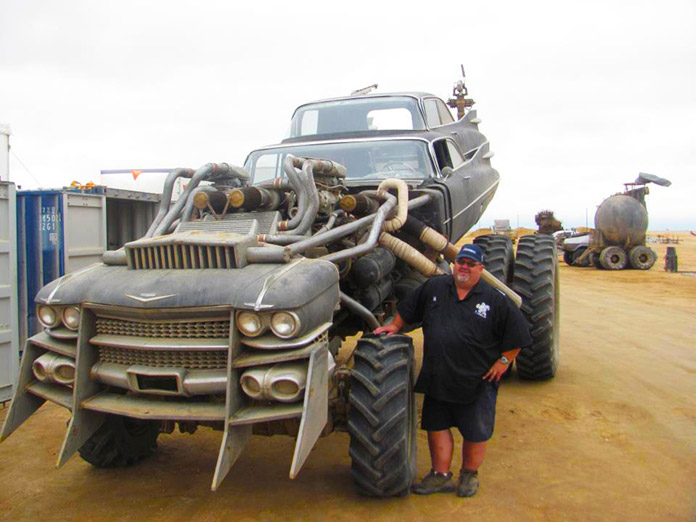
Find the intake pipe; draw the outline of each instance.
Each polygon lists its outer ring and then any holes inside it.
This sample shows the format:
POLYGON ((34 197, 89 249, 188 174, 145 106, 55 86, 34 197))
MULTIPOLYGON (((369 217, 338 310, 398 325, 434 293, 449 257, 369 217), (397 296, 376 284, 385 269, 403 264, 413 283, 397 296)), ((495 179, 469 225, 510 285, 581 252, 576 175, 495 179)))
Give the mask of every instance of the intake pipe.
POLYGON ((436 264, 421 253, 416 249, 405 242, 383 231, 379 238, 379 243, 387 248, 391 251, 399 258, 425 276, 428 277, 444 273, 436 264))
POLYGON ((408 214, 408 205, 409 201, 408 192, 408 186, 404 180, 390 178, 381 182, 378 188, 378 194, 387 193, 388 189, 392 188, 397 190, 397 215, 384 223, 383 228, 384 232, 393 232, 401 228, 406 222, 408 214))
POLYGON ((288 155, 284 161, 283 165, 284 171, 289 180, 291 186, 297 195, 297 211, 294 216, 287 220, 278 223, 278 231, 294 230, 299 224, 306 210, 308 195, 307 189, 302 174, 295 169, 295 160, 298 159, 288 155))
POLYGON ((49 352, 44 354, 35 360, 32 365, 32 370, 37 380, 47 383, 58 383, 64 385, 72 385, 75 377, 75 361, 67 357, 49 352))
POLYGON ((144 237, 152 237, 155 231, 168 211, 172 200, 173 189, 177 179, 181 177, 191 178, 195 172, 191 169, 187 168, 177 168, 169 173, 165 181, 163 188, 162 199, 161 198, 158 212, 150 227, 144 237))
POLYGON ((301 217, 300 221, 296 229, 290 230, 296 235, 303 235, 307 233, 315 219, 319 208, 319 197, 313 174, 314 165, 312 161, 305 161, 302 168, 303 179, 307 193, 308 199, 308 207, 301 217))
POLYGON ((199 168, 193 175, 184 192, 174 206, 170 208, 166 215, 162 219, 153 232, 154 236, 166 234, 176 219, 179 218, 190 197, 192 192, 197 188, 201 181, 207 180, 210 178, 233 178, 238 179, 244 182, 248 181, 249 177, 248 173, 239 167, 232 166, 226 163, 217 164, 215 163, 209 163, 199 168))

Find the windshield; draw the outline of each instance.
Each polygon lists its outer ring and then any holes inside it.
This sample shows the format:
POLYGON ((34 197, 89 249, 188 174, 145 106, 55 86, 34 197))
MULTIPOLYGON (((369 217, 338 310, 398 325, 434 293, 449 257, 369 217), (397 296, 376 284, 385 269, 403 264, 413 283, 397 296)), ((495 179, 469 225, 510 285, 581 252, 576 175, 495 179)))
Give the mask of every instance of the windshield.
POLYGON ((296 156, 332 160, 347 167, 347 179, 360 180, 393 178, 412 179, 424 179, 433 176, 433 169, 426 141, 410 140, 378 140, 300 145, 253 151, 248 157, 245 166, 251 177, 254 184, 283 176, 282 166, 287 153, 296 156))
POLYGON ((300 107, 292 117, 290 137, 379 130, 425 130, 425 124, 416 99, 405 96, 390 96, 361 98, 311 104, 300 107))

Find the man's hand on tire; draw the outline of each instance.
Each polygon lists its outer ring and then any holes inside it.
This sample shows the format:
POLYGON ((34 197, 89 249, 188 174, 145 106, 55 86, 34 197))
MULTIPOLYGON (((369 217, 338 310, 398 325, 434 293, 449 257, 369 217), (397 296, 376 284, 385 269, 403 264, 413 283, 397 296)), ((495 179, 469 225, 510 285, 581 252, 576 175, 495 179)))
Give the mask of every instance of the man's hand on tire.
POLYGON ((373 334, 377 335, 385 333, 388 335, 392 335, 397 333, 401 328, 393 323, 392 323, 376 328, 373 332, 373 334))

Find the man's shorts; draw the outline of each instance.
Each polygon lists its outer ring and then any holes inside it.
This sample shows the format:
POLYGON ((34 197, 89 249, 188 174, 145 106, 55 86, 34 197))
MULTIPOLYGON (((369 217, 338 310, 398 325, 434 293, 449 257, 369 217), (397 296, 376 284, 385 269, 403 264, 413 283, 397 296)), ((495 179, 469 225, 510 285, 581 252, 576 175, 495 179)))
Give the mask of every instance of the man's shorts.
POLYGON ((428 431, 439 431, 446 430, 452 427, 457 427, 465 441, 474 442, 483 442, 489 440, 493 434, 495 419, 495 412, 498 387, 494 384, 486 382, 475 401, 469 404, 463 404, 441 401, 425 395, 422 410, 421 429, 428 431))

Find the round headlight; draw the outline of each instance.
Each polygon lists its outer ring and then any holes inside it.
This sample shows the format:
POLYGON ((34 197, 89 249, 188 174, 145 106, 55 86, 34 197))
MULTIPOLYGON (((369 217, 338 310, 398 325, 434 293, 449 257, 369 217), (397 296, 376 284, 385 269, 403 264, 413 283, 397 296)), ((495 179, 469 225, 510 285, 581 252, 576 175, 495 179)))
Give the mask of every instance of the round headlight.
POLYGON ((62 314, 62 321, 64 325, 68 328, 72 330, 77 330, 79 326, 80 312, 78 307, 71 306, 63 309, 62 314))
POLYGON ((300 325, 300 321, 297 315, 293 312, 281 311, 283 312, 278 312, 273 315, 271 321, 271 328, 274 334, 282 338, 289 338, 295 335, 299 331, 300 325))
POLYGON ((38 307, 37 311, 37 315, 40 322, 43 326, 47 328, 51 328, 56 326, 58 322, 58 315, 56 311, 53 307, 43 305, 38 307))
POLYGON ((264 330, 264 323, 258 314, 251 312, 239 312, 236 319, 237 326, 242 333, 246 336, 253 337, 260 335, 264 330))

